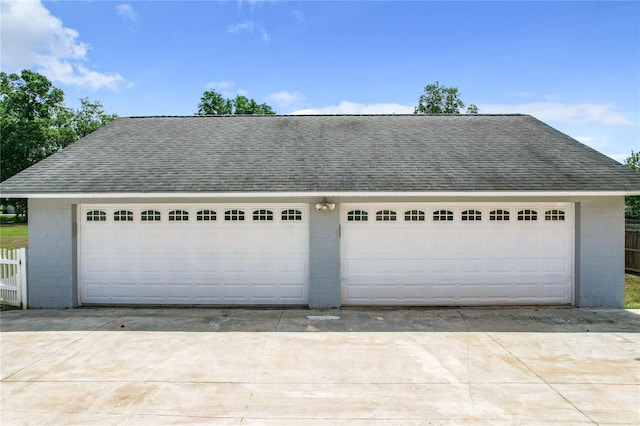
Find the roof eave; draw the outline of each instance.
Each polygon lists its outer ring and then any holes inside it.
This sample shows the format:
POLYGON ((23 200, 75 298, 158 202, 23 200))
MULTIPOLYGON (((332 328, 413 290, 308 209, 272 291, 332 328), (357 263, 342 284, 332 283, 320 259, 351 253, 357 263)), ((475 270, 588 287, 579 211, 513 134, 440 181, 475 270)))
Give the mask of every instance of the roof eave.
POLYGON ((308 197, 383 197, 404 198, 427 197, 468 197, 473 198, 504 197, 572 197, 613 196, 640 196, 640 190, 618 190, 614 191, 598 190, 586 190, 582 191, 570 190, 549 191, 539 190, 537 191, 370 191, 320 191, 298 192, 117 192, 83 193, 68 192, 64 193, 4 193, 0 195, 1 198, 62 199, 105 199, 110 198, 127 199, 140 198, 144 199, 161 198, 193 198, 197 199, 208 198, 285 198, 308 197))

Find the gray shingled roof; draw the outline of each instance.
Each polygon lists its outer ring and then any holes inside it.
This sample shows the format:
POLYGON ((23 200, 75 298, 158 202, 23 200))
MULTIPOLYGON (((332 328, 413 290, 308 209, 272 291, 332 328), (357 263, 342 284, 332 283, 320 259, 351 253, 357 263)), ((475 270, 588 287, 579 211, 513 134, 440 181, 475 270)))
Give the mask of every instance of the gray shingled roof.
POLYGON ((121 118, 0 184, 0 191, 5 197, 14 194, 142 192, 217 192, 418 191, 628 191, 640 189, 640 175, 530 116, 524 115, 338 115, 334 116, 210 116, 121 118))

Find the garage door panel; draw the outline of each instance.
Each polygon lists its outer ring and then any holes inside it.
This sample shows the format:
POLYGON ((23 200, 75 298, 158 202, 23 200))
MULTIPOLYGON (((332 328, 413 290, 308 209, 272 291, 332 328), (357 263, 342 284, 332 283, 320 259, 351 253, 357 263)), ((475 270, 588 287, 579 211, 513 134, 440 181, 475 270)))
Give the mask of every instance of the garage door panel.
POLYGON ((296 262, 292 260, 286 262, 279 260, 277 264, 278 266, 277 271, 285 277, 295 281, 299 277, 306 273, 306 264, 296 262))
POLYGON ((557 229, 557 232, 551 232, 553 228, 547 230, 541 234, 542 240, 542 246, 546 249, 554 249, 556 248, 563 251, 568 248, 571 242, 569 236, 561 229, 557 229))
POLYGON ((91 257, 86 260, 85 267, 88 272, 95 273, 104 273, 110 270, 109 266, 110 262, 107 260, 109 259, 91 257))
POLYGON ((118 284, 111 286, 111 297, 115 298, 120 300, 125 299, 135 300, 136 294, 136 287, 134 283, 121 283, 123 284, 118 284))
POLYGON ((479 273, 484 272, 486 266, 485 264, 485 260, 480 258, 460 258, 457 267, 457 271, 461 273, 479 273))
MULTIPOLYGON (((455 272, 459 262, 455 259, 449 257, 445 258, 435 258, 430 260, 430 262, 424 264, 427 265, 430 263, 431 267, 431 272, 438 274, 438 273, 443 274, 443 273, 448 274, 455 272)), ((439 251, 438 255, 444 254, 440 251, 439 251)))
POLYGON ((167 299, 174 301, 184 300, 185 301, 191 299, 192 295, 192 288, 191 284, 187 283, 177 283, 173 282, 165 286, 165 292, 167 299))
POLYGON ((564 275, 569 272, 570 265, 565 258, 543 258, 543 272, 548 273, 559 273, 564 275))
POLYGON ((477 299, 481 300, 485 297, 486 293, 485 284, 466 284, 460 286, 459 292, 464 295, 465 298, 472 299, 477 299))
POLYGON ((569 303, 572 298, 573 274, 573 205, 568 203, 491 204, 464 205, 406 204, 367 205, 363 204, 343 205, 341 211, 342 234, 341 247, 341 269, 344 304, 384 304, 393 299, 397 304, 518 303, 569 303), (349 222, 347 214, 351 209, 368 211, 369 222, 349 222), (545 221, 544 211, 558 208, 565 212, 565 221, 545 221), (399 212, 397 221, 376 221, 376 211, 393 210, 399 212), (420 210, 425 212, 425 221, 405 221, 403 211, 420 210), (461 213, 468 209, 481 211, 481 221, 461 221, 461 213), (499 209, 510 211, 510 219, 503 221, 489 221, 490 213, 499 209), (537 221, 518 221, 517 217, 520 210, 537 210, 537 221), (453 220, 433 221, 432 212, 441 210, 451 211, 453 220))
MULTIPOLYGON (((540 268, 540 263, 539 259, 535 258, 519 258, 514 260, 514 266, 515 264, 514 272, 519 273, 535 273, 539 272, 540 268)), ((522 255, 520 252, 519 254, 521 257, 522 255)))
POLYGON ((232 205, 197 206, 193 205, 92 205, 79 207, 80 225, 79 272, 81 303, 166 303, 170 304, 193 303, 221 304, 246 303, 306 303, 308 280, 308 222, 305 205, 278 205, 269 207, 274 213, 274 221, 253 221, 251 212, 260 206, 232 205), (280 211, 291 208, 302 211, 302 221, 280 221, 280 211), (112 220, 113 212, 122 209, 133 211, 134 220, 130 222, 117 222, 112 220), (245 221, 224 221, 224 212, 231 208, 245 211, 245 221), (102 210, 106 212, 106 220, 101 222, 83 220, 88 210, 102 210), (218 213, 215 221, 196 221, 197 212, 204 209, 214 210, 218 213), (169 221, 168 213, 175 210, 186 210, 190 216, 188 221, 169 221), (154 210, 160 213, 160 221, 141 221, 141 211, 154 210))
POLYGON ((545 297, 566 297, 567 293, 566 285, 562 285, 553 283, 555 284, 550 284, 542 285, 542 295, 545 297))
POLYGON ((489 252, 498 251, 506 251, 510 249, 513 245, 516 238, 513 231, 509 230, 508 226, 503 226, 499 227, 492 224, 492 225, 485 228, 486 236, 488 240, 488 247, 492 250, 489 252))
POLYGON ((92 297, 99 298, 103 299, 109 297, 110 291, 110 286, 105 282, 96 281, 92 281, 87 283, 87 293, 92 297))
POLYGON ((535 284, 531 283, 532 284, 519 284, 514 287, 514 297, 518 299, 525 299, 538 298, 542 296, 542 288, 539 284, 535 284))
POLYGON ((499 273, 509 273, 512 269, 512 259, 508 258, 490 258, 486 260, 486 272, 490 274, 499 273))

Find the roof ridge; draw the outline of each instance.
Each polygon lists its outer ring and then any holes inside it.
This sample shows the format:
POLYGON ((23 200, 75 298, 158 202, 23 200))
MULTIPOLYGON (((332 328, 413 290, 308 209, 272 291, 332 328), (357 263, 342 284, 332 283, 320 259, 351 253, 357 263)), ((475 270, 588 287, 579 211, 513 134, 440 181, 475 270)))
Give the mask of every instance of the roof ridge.
POLYGON ((501 117, 518 116, 523 117, 530 116, 530 114, 518 113, 498 113, 476 114, 416 114, 404 113, 396 114, 392 113, 368 114, 361 114, 222 114, 200 115, 158 115, 124 116, 120 118, 133 118, 137 119, 152 118, 224 118, 235 117, 242 118, 253 117, 257 118, 266 117, 272 118, 287 117, 382 117, 386 116, 393 117, 479 117, 501 117))

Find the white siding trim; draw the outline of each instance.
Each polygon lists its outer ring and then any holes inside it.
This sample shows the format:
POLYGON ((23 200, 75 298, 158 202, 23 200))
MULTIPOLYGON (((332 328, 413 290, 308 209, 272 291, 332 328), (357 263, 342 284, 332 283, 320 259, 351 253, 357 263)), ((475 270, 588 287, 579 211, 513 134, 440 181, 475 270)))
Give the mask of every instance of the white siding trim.
POLYGON ((141 198, 145 199, 160 198, 182 198, 186 199, 217 198, 276 198, 325 197, 396 197, 401 198, 424 197, 581 197, 604 196, 623 196, 640 195, 640 189, 632 191, 434 191, 400 192, 382 192, 378 191, 366 192, 334 192, 330 191, 322 192, 199 192, 148 192, 140 193, 136 192, 82 193, 11 193, 3 194, 3 197, 41 199, 98 199, 117 198, 122 199, 141 198))

